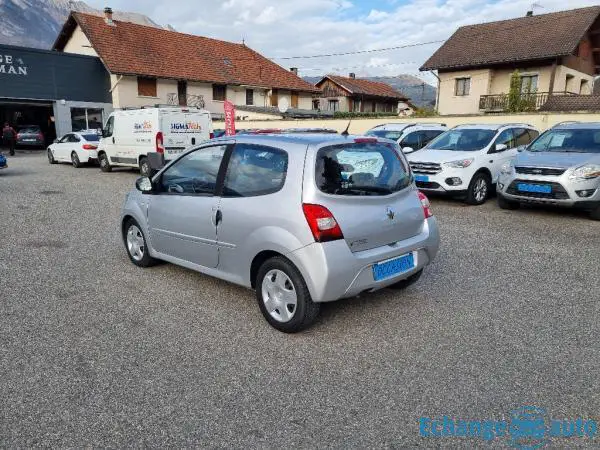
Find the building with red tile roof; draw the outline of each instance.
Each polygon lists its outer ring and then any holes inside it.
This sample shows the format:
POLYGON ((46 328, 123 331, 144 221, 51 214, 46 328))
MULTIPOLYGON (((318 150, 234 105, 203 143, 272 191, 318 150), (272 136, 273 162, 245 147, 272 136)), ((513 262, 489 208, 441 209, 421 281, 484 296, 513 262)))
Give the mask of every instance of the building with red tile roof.
POLYGON ((99 56, 110 75, 114 108, 143 106, 151 104, 165 104, 202 106, 214 113, 223 113, 223 100, 231 100, 234 104, 260 106, 275 106, 284 99, 291 108, 311 109, 313 96, 320 92, 316 87, 302 80, 292 71, 283 68, 245 45, 112 19, 112 12, 107 7, 104 17, 72 11, 52 48, 57 51, 99 56))

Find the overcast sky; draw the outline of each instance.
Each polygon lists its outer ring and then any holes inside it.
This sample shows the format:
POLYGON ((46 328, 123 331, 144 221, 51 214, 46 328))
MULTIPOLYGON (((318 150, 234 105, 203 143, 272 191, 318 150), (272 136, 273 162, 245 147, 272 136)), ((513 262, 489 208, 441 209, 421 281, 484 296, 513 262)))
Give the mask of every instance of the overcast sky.
MULTIPOLYGON (((88 4, 100 8, 106 6, 145 14, 161 25, 171 25, 178 31, 236 42, 245 40, 246 44, 285 67, 299 67, 301 76, 355 72, 358 76, 395 75, 405 73, 419 75, 418 68, 441 44, 433 44, 396 50, 357 55, 307 59, 284 60, 279 57, 298 56, 384 48, 408 44, 448 39, 458 26, 523 16, 535 0, 273 0, 87 0, 88 4)), ((600 0, 536 0, 535 14, 598 4, 600 0)), ((174 52, 185 53, 185 49, 173 48, 174 52)))

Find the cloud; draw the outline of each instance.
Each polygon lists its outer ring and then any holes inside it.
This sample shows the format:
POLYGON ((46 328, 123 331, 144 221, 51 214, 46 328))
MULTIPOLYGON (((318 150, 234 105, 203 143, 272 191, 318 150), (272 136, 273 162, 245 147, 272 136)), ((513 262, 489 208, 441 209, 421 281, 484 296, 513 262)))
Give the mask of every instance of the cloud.
MULTIPOLYGON (((523 16, 534 0, 372 0, 368 2, 343 0, 226 0, 222 2, 211 0, 153 0, 110 0, 113 8, 145 13, 161 24, 172 24, 178 31, 238 42, 244 37, 246 44, 285 67, 299 67, 301 75, 318 75, 333 72, 336 67, 340 73, 354 72, 375 75, 397 75, 402 73, 419 74, 418 68, 441 44, 434 44, 391 51, 322 58, 284 60, 279 57, 323 54, 384 48, 414 43, 447 39, 459 26, 523 16)), ((535 8, 536 14, 597 4, 597 0, 543 0, 543 8, 535 8)), ((107 0, 87 0, 94 7, 104 7, 107 0)))

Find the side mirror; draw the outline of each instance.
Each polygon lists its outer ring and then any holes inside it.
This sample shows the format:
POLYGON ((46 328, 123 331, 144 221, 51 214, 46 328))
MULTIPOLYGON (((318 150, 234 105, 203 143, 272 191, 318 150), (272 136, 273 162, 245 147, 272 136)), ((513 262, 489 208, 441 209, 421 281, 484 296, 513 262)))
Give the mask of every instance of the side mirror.
POLYGON ((495 152, 500 152, 504 151, 508 149, 508 146, 505 144, 497 144, 495 147, 495 152))
POLYGON ((518 152, 523 152, 527 147, 527 145, 520 145, 522 146, 518 146, 517 149, 518 152))
POLYGON ((141 177, 136 180, 136 188, 143 193, 151 193, 153 190, 153 186, 151 181, 150 178, 146 177, 141 177))
POLYGON ((403 147, 402 150, 402 152, 406 154, 411 153, 415 151, 412 147, 403 147))

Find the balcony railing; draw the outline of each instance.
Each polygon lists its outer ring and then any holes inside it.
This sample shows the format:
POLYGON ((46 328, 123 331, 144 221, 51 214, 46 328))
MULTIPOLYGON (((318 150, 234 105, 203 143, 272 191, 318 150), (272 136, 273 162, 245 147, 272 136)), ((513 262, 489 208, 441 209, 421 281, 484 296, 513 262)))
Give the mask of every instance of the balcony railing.
POLYGON ((579 95, 574 93, 565 91, 551 93, 547 92, 525 93, 521 94, 518 99, 511 99, 508 94, 484 95, 480 96, 479 107, 480 110, 486 112, 530 111, 534 111, 540 109, 547 101, 549 96, 560 95, 579 95))

